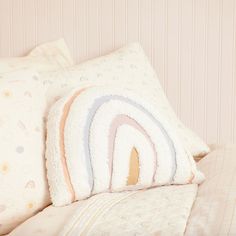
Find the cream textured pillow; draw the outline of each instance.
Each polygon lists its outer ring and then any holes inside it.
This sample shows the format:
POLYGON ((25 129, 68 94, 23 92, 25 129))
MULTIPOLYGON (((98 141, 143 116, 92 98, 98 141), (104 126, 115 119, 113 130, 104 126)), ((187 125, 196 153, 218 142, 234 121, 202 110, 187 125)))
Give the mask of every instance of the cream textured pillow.
POLYGON ((54 71, 60 68, 67 67, 73 65, 73 62, 66 44, 63 39, 43 44, 38 46, 30 52, 27 56, 23 57, 0 58, 0 73, 3 73, 17 70, 26 69, 33 69, 39 72, 46 71, 54 71))
POLYGON ((30 72, 19 71, 15 75, 7 76, 0 80, 0 106, 1 110, 0 117, 0 235, 7 233, 23 221, 30 217, 50 203, 49 195, 45 171, 44 148, 45 137, 44 128, 44 122, 43 118, 45 107, 44 91, 41 85, 38 81, 38 75, 30 72))
POLYGON ((71 67, 71 68, 65 71, 61 71, 45 74, 43 77, 45 78, 44 82, 49 88, 47 95, 51 104, 63 94, 76 86, 85 84, 92 85, 105 85, 110 84, 131 89, 146 99, 164 114, 166 118, 177 131, 182 139, 185 146, 189 149, 193 156, 206 155, 209 151, 209 147, 193 132, 185 126, 183 124, 178 118, 170 105, 166 96, 161 86, 157 76, 139 44, 133 43, 114 52, 108 55, 94 59, 79 65, 71 67))
POLYGON ((48 134, 46 155, 47 161, 47 171, 51 197, 53 204, 57 206, 68 204, 76 200, 80 200, 101 192, 114 191, 134 190, 157 186, 173 184, 202 183, 204 177, 197 169, 191 154, 185 149, 172 126, 158 109, 150 105, 149 102, 129 90, 108 87, 81 88, 74 90, 54 104, 49 113, 47 129, 48 134))
POLYGON ((0 157, 0 235, 7 233, 20 223, 50 203, 49 192, 45 175, 44 160, 44 144, 45 140, 42 120, 46 109, 44 89, 39 76, 33 70, 39 73, 53 71, 74 65, 68 49, 63 39, 40 45, 34 49, 26 57, 4 58, 0 58, 0 105, 1 109, 0 118, 0 148, 1 152, 0 157))

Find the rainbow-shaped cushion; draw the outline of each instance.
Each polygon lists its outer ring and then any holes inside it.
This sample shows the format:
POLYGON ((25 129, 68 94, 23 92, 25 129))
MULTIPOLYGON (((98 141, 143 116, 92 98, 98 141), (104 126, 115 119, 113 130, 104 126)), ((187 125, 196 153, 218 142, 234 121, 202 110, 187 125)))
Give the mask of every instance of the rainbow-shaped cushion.
POLYGON ((195 162, 189 152, 185 149, 174 130, 157 109, 153 107, 141 97, 126 89, 110 87, 91 87, 75 89, 57 102, 52 107, 48 118, 47 155, 47 170, 51 196, 54 205, 61 206, 78 200, 87 198, 92 195, 103 192, 113 191, 134 190, 164 185, 175 184, 200 183, 205 178, 196 168, 195 162))

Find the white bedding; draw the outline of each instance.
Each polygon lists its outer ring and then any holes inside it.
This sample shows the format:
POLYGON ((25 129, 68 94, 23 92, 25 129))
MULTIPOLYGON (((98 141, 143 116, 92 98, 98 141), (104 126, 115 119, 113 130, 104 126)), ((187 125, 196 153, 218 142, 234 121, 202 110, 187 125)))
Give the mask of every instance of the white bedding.
POLYGON ((54 236, 97 235, 158 235, 162 233, 165 235, 183 235, 192 205, 196 196, 197 190, 197 185, 193 185, 173 186, 169 186, 150 189, 141 191, 121 193, 107 193, 99 194, 87 200, 77 202, 66 207, 57 207, 50 206, 36 216, 31 218, 12 232, 10 236, 29 236, 33 235, 54 236))
POLYGON ((9 236, 17 236, 42 235, 46 236, 63 235, 167 235, 188 235, 192 236, 207 235, 236 235, 236 148, 230 147, 215 150, 197 164, 206 176, 206 181, 197 189, 196 185, 175 186, 161 187, 143 191, 123 193, 106 194, 100 194, 89 199, 75 203, 65 207, 57 208, 50 206, 24 223, 13 231, 9 236))

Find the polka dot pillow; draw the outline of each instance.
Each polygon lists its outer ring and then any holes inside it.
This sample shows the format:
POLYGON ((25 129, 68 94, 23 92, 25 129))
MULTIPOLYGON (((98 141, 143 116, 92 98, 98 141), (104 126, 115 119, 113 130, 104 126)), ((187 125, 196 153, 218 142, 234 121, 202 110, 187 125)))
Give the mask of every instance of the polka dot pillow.
POLYGON ((193 156, 199 156, 207 154, 209 152, 209 148, 199 136, 185 126, 176 115, 167 98, 164 92, 157 76, 144 53, 143 49, 136 43, 132 43, 107 55, 93 59, 78 65, 73 66, 67 70, 47 73, 47 75, 44 74, 44 82, 49 88, 47 94, 51 105, 54 101, 54 100, 61 96, 66 92, 69 92, 73 88, 83 85, 106 85, 110 84, 119 87, 123 86, 125 88, 131 89, 141 96, 145 98, 158 109, 159 108, 180 136, 186 148, 190 151, 193 156))
POLYGON ((17 72, 16 76, 6 77, 0 81, 0 106, 1 110, 0 115, 0 234, 6 234, 23 221, 30 217, 50 203, 47 182, 45 177, 44 146, 44 128, 43 114, 45 109, 44 92, 38 81, 38 75, 30 72, 17 72))

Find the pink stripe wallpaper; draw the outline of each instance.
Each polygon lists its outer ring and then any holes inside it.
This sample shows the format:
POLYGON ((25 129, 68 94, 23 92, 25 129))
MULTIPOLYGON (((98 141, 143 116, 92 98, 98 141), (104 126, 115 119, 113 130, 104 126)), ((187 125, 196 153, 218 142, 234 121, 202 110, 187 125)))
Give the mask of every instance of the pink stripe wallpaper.
POLYGON ((236 8, 236 0, 6 0, 0 0, 0 57, 23 55, 37 44, 62 37, 66 39, 75 59, 79 62, 108 52, 129 42, 139 41, 142 45, 151 61, 174 108, 184 123, 193 129, 209 143, 236 143, 236 84, 235 80, 236 56, 236 8))

